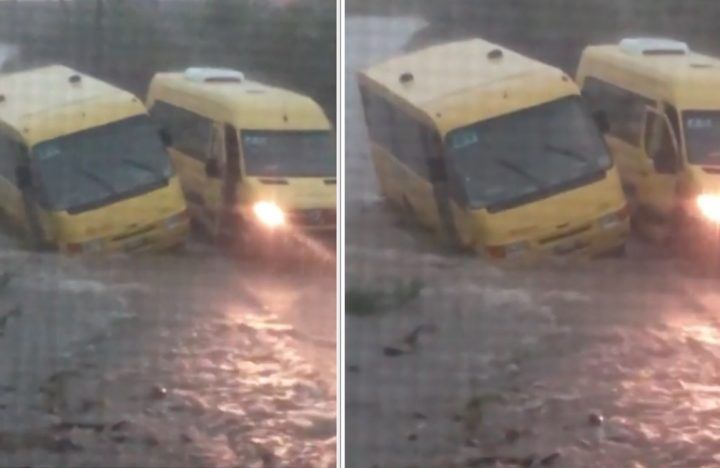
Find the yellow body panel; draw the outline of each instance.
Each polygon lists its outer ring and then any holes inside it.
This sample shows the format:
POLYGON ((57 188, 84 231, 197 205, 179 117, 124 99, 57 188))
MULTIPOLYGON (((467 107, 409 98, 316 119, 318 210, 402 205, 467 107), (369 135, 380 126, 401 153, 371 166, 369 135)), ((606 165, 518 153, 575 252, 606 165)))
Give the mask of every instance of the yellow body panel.
POLYGON ((108 206, 74 215, 64 212, 48 213, 46 231, 52 233, 51 241, 58 244, 63 251, 69 243, 80 243, 100 239, 105 240, 104 251, 110 251, 160 249, 184 243, 189 226, 186 220, 169 230, 164 224, 164 220, 184 212, 185 208, 184 204, 178 204, 178 200, 182 200, 182 194, 177 177, 174 177, 168 186, 137 197, 119 201, 108 206))
POLYGON ((672 103, 679 109, 711 110, 720 108, 720 95, 716 92, 720 84, 720 59, 693 52, 683 55, 638 56, 624 52, 619 45, 600 45, 587 47, 582 54, 577 75, 577 83, 581 86, 587 76, 598 77, 641 95, 672 103))
POLYGON ((291 91, 254 82, 246 81, 240 84, 234 83, 202 83, 190 81, 181 73, 157 73, 151 81, 146 106, 151 109, 156 100, 160 99, 203 116, 214 121, 230 124, 240 130, 331 130, 331 124, 318 104, 310 98, 291 91))
MULTIPOLYGON (((612 167, 603 180, 540 200, 494 214, 484 210, 467 210, 453 204, 453 215, 462 246, 486 256, 488 247, 506 245, 521 241, 529 243, 530 250, 525 254, 525 258, 539 257, 553 254, 553 249, 567 242, 577 242, 583 245, 571 252, 576 256, 596 256, 620 247, 625 243, 629 234, 629 224, 626 219, 611 230, 603 230, 598 224, 598 219, 606 215, 616 213, 624 207, 626 202, 619 181, 617 169, 612 167)), ((390 155, 381 147, 373 144, 373 157, 380 186, 384 196, 394 204, 410 210, 422 225, 439 234, 442 228, 431 184, 390 155)))
POLYGON ((480 39, 474 39, 435 46, 419 51, 387 60, 359 73, 359 83, 399 106, 417 120, 438 129, 443 136, 451 130, 514 111, 563 97, 577 94, 577 88, 571 79, 560 70, 480 39), (503 57, 496 61, 488 59, 487 54, 496 49, 502 49, 503 57), (408 84, 400 83, 400 76, 407 73, 413 74, 414 80, 408 84))
MULTIPOLYGON (((690 51, 688 54, 647 56, 631 54, 623 51, 619 45, 600 45, 586 48, 582 55, 577 74, 577 82, 581 87, 590 76, 648 99, 652 107, 660 111, 665 103, 675 107, 679 113, 691 110, 720 111, 720 59, 690 51)), ((674 211, 683 206, 695 212, 692 195, 703 193, 720 194, 720 175, 717 171, 705 172, 699 167, 689 163, 684 138, 684 124, 680 118, 680 135, 675 135, 679 146, 680 168, 676 174, 661 174, 657 172, 641 141, 635 146, 611 135, 605 136, 619 169, 622 180, 626 187, 632 187, 634 202, 638 207, 647 208, 659 216, 656 220, 671 221, 674 211)))
MULTIPOLYGON (((241 140, 243 131, 254 130, 285 131, 332 131, 332 125, 319 105, 310 98, 291 91, 250 81, 239 83, 207 83, 190 81, 181 73, 158 73, 152 80, 147 99, 147 107, 151 109, 155 102, 159 100, 202 116, 213 122, 216 132, 222 136, 224 123, 238 130, 241 140)), ((305 230, 336 230, 335 211, 337 201, 335 175, 327 177, 285 177, 279 174, 272 177, 256 177, 243 175, 236 183, 238 211, 250 217, 253 204, 257 201, 274 201, 285 211, 291 224, 297 212, 332 211, 332 215, 326 217, 327 221, 317 224, 298 226, 305 230), (279 178, 282 183, 272 183, 279 178)), ((207 176, 203 162, 172 147, 170 152, 187 198, 192 216, 213 230, 218 229, 218 215, 223 205, 221 179, 214 179, 207 176)), ((240 144, 240 167, 244 175, 243 149, 240 144)))
MULTIPOLYGON (((5 99, 0 105, 0 132, 30 149, 38 143, 147 113, 142 101, 131 94, 106 83, 63 66, 51 66, 33 70, 0 76, 0 93, 5 99), (80 77, 79 83, 70 83, 69 78, 74 75, 80 77)), ((160 249, 184 243, 189 225, 185 219, 169 229, 163 224, 167 218, 183 214, 187 210, 177 177, 173 177, 167 186, 74 215, 64 211, 49 211, 37 206, 39 221, 44 231, 45 241, 65 252, 70 244, 79 244, 90 241, 101 241, 103 251, 160 249)), ((13 182, 0 177, 0 207, 6 217, 24 231, 29 229, 21 192, 13 182)))
MULTIPOLYGON (((559 70, 479 39, 436 46, 391 59, 360 73, 359 80, 361 87, 391 103, 395 109, 443 137, 455 129, 566 97, 580 95, 572 80, 559 70), (502 50, 502 59, 489 59, 488 54, 494 50, 502 50), (414 76, 410 83, 402 83, 399 77, 409 73, 414 76)), ((520 241, 527 243, 529 247, 522 257, 527 258, 555 253, 555 249, 571 244, 568 255, 594 255, 618 249, 624 245, 629 231, 629 224, 626 218, 611 229, 602 229, 597 221, 603 216, 622 212, 626 205, 616 167, 612 167, 601 180, 512 208, 495 213, 467 208, 451 203, 451 217, 460 242, 465 247, 486 255, 488 247, 504 246, 520 241)), ((371 141, 372 158, 381 191, 388 200, 413 214, 424 226, 438 233, 444 231, 432 183, 412 170, 381 144, 371 141)))

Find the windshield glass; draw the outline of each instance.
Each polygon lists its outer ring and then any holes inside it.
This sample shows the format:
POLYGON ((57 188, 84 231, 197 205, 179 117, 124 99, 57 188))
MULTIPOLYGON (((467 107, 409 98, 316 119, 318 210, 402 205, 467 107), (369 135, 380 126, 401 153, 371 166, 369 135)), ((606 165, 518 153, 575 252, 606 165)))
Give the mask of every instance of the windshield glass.
POLYGON ((107 204, 164 185, 172 174, 170 161, 154 127, 147 116, 142 115, 83 131, 38 144, 33 150, 34 170, 39 180, 39 188, 45 203, 52 209, 76 212, 107 204))
POLYGON ((685 130, 685 137, 689 163, 709 166, 720 166, 720 111, 688 111, 683 113, 683 118, 685 130))
POLYGON ((600 175, 611 166, 611 160, 601 136, 578 97, 572 96, 503 116, 454 131, 448 135, 446 142, 449 163, 471 206, 476 208, 497 206, 519 200, 539 198, 600 175))
POLYGON ((336 167, 335 146, 333 140, 333 134, 329 131, 243 131, 242 136, 246 171, 249 176, 308 177, 336 177, 336 167))

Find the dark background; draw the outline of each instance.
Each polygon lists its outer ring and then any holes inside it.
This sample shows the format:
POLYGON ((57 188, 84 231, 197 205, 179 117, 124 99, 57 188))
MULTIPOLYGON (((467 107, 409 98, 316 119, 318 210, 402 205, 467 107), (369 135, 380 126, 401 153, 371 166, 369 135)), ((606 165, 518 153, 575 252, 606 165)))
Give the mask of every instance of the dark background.
POLYGON ((61 63, 110 81, 144 97, 151 77, 155 72, 194 66, 224 66, 240 69, 251 79, 257 79, 305 93, 318 100, 333 121, 336 111, 336 0, 296 0, 280 6, 280 2, 243 0, 166 1, 150 0, 66 0, 62 1, 0 1, 0 41, 21 47, 21 62, 10 64, 11 68, 22 68, 32 65, 61 63))
POLYGON ((582 49, 589 44, 604 42, 615 42, 625 36, 658 35, 687 41, 692 48, 705 53, 720 52, 720 3, 709 0, 453 0, 442 1, 428 0, 399 0, 388 2, 377 0, 347 0, 347 14, 371 15, 418 14, 428 20, 430 26, 415 37, 412 46, 418 47, 431 42, 475 36, 498 43, 574 73, 582 49))

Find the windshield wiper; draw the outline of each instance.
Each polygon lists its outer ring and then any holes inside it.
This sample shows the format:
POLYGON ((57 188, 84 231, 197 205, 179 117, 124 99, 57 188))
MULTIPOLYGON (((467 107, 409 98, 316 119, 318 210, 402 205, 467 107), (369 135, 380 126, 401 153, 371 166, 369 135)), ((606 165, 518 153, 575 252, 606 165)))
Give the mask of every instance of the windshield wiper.
POLYGON ((102 187, 112 195, 116 195, 117 191, 113 185, 105 179, 101 177, 94 172, 89 170, 82 166, 72 166, 77 170, 84 175, 89 179, 92 180, 102 187))
POLYGON ((145 171, 165 179, 164 174, 156 169, 141 162, 139 162, 133 159, 128 158, 124 158, 120 160, 127 164, 145 171))
POLYGON ((543 149, 555 152, 555 153, 570 157, 570 158, 587 164, 589 161, 584 155, 571 148, 555 145, 551 143, 546 143, 543 147, 543 149))
POLYGON ((515 173, 520 175, 533 182, 537 187, 541 189, 545 188, 545 185, 543 181, 531 173, 527 171, 521 167, 506 160, 492 159, 492 161, 506 168, 515 173))

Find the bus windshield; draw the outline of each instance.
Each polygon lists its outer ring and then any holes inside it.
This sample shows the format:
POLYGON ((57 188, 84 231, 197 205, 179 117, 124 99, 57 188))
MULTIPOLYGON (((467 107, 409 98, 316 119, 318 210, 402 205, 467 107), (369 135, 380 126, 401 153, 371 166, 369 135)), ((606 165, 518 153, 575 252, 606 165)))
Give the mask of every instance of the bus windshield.
POLYGON ((33 170, 37 177, 41 198, 50 209, 75 213, 95 208, 155 189, 166 184, 172 173, 170 161, 154 127, 147 116, 142 115, 115 122, 107 125, 86 130, 40 143, 33 148, 33 170))
POLYGON ((449 165, 471 208, 487 208, 491 210, 549 196, 603 175, 611 165, 611 159, 601 135, 578 97, 572 96, 482 122, 451 132, 445 141, 449 165))
POLYGON ((687 111, 683 113, 686 144, 689 163, 707 166, 720 166, 720 111, 687 111))
POLYGON ((335 146, 333 140, 333 133, 329 131, 243 131, 242 136, 246 173, 251 176, 282 177, 336 177, 336 167, 335 146))

